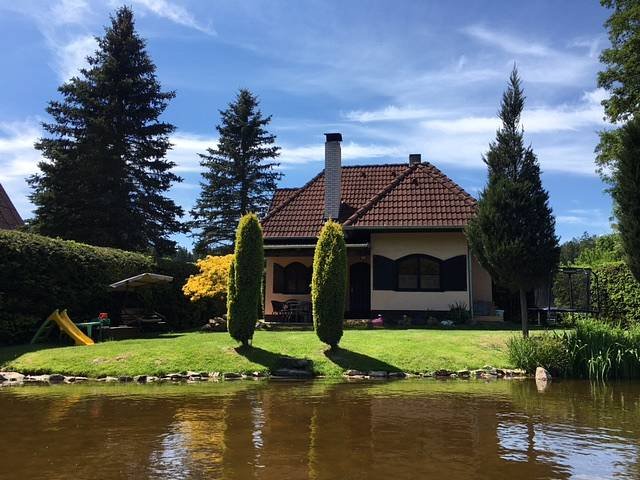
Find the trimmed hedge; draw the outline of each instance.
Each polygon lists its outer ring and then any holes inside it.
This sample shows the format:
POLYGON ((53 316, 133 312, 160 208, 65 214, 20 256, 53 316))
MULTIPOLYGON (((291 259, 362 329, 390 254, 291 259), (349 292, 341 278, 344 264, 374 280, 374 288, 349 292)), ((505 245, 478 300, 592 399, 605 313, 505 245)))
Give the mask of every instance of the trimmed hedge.
POLYGON ((343 334, 343 329, 347 274, 347 259, 345 239, 341 225, 330 220, 322 227, 314 254, 311 292, 314 328, 319 339, 333 348, 336 348, 343 334))
POLYGON ((144 272, 156 272, 175 276, 172 284, 153 289, 146 300, 152 303, 154 309, 167 316, 172 328, 189 328, 202 319, 202 313, 183 296, 180 289, 185 278, 197 271, 195 265, 178 263, 167 260, 156 262, 150 257, 142 254, 94 246, 15 231, 0 230, 0 344, 27 342, 36 330, 38 324, 55 308, 68 308, 72 318, 78 320, 91 318, 101 311, 114 312, 114 295, 108 292, 108 285, 118 280, 144 272))
POLYGON ((262 280, 264 268, 263 233, 258 219, 255 214, 247 214, 240 219, 236 234, 234 260, 230 269, 230 276, 228 296, 228 331, 232 338, 246 346, 253 337, 256 323, 258 319, 261 299, 262 280))
MULTIPOLYGON (((640 283, 636 281, 628 266, 623 262, 613 262, 596 266, 592 269, 598 277, 600 300, 600 309, 601 317, 607 321, 620 322, 625 325, 640 323, 640 283)), ((594 290, 592 294, 593 301, 595 302, 595 285, 593 285, 594 290)))

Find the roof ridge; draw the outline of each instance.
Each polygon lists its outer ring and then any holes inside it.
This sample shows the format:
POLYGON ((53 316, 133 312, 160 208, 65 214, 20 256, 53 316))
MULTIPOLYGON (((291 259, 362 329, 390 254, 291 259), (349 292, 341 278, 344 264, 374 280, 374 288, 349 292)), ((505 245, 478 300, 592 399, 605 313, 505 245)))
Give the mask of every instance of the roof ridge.
POLYGON ((297 190, 301 187, 278 187, 277 186, 276 191, 291 190, 297 190))
POLYGON ((418 163, 413 165, 409 165, 405 170, 395 177, 393 181, 392 181, 376 194, 367 202, 343 222, 343 226, 348 226, 369 210, 384 197, 393 190, 411 173, 416 170, 418 163))
POLYGON ((301 187, 296 189, 296 191, 291 195, 287 199, 274 209, 272 210, 263 218, 261 223, 263 223, 270 219, 272 216, 280 211, 286 206, 290 204, 293 200, 300 196, 302 192, 306 190, 309 186, 319 179, 324 173, 324 168, 323 170, 301 187))
POLYGON ((444 186, 448 189, 460 194, 464 195, 466 201, 471 202, 474 206, 477 204, 477 200, 473 197, 465 190, 459 185, 445 174, 433 164, 429 162, 425 162, 424 164, 417 164, 427 167, 427 172, 433 177, 437 176, 442 177, 438 179, 441 183, 444 186))

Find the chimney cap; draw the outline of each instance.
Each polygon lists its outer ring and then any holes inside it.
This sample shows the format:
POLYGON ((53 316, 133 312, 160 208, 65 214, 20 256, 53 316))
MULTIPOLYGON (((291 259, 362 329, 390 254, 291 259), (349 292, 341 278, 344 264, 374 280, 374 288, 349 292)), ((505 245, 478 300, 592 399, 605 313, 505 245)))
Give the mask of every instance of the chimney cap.
POLYGON ((420 164, 421 162, 421 154, 417 153, 419 154, 410 154, 409 157, 409 165, 420 164))
POLYGON ((337 141, 341 142, 342 140, 342 134, 340 133, 327 133, 323 134, 326 136, 326 142, 337 141))

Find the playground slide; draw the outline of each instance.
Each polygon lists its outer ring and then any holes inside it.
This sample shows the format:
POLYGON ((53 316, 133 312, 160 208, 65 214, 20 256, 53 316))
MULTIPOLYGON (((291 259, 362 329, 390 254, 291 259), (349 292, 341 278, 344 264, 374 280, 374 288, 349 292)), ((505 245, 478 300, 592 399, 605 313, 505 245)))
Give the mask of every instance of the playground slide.
POLYGON ((94 341, 80 330, 69 318, 65 309, 61 313, 56 310, 48 317, 48 320, 54 321, 59 327, 63 331, 70 337, 72 338, 77 346, 82 345, 93 345, 94 341))

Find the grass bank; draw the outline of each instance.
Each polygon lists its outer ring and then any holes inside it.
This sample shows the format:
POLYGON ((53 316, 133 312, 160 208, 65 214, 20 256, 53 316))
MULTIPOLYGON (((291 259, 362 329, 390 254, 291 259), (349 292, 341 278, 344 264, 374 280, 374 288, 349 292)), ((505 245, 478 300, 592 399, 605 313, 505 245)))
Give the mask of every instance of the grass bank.
POLYGON ((150 374, 158 375, 189 370, 200 371, 240 372, 267 371, 278 368, 280 357, 287 356, 312 360, 315 374, 338 378, 346 369, 422 372, 440 369, 473 369, 488 365, 511 368, 506 349, 507 340, 519 332, 499 330, 353 330, 345 332, 338 351, 330 353, 313 332, 256 332, 252 349, 244 351, 238 349, 236 343, 225 333, 197 333, 171 334, 149 339, 141 339, 106 342, 86 347, 72 347, 32 346, 0 348, 0 364, 4 368, 32 374, 51 373, 90 376, 150 374))

